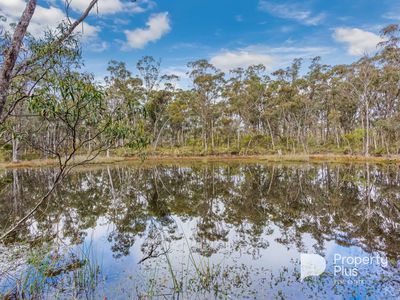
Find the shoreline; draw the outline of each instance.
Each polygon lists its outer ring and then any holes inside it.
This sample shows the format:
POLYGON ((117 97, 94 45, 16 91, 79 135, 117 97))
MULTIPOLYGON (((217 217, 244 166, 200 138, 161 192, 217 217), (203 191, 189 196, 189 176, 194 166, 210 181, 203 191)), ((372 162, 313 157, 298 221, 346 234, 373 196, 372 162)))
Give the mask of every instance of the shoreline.
MULTIPOLYGON (((235 161, 252 162, 289 162, 298 163, 302 162, 315 163, 345 163, 343 164, 360 163, 389 164, 400 164, 400 155, 386 156, 379 156, 348 155, 326 154, 289 154, 285 155, 216 155, 196 156, 154 155, 147 156, 144 160, 138 156, 122 157, 124 156, 99 157, 83 165, 108 165, 126 163, 170 163, 193 162, 231 162, 235 161)), ((47 167, 52 167, 57 166, 58 162, 54 159, 38 159, 34 160, 25 160, 17 162, 4 162, 0 163, 0 169, 38 168, 47 167)), ((77 156, 75 161, 78 162, 82 160, 83 156, 77 156)))

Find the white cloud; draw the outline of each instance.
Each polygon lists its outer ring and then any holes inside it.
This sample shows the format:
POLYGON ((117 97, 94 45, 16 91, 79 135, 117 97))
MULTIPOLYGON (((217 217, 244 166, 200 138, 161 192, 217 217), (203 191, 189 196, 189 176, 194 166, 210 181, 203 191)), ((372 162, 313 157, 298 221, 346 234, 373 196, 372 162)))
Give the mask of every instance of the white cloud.
POLYGON ((284 3, 279 4, 269 1, 259 0, 259 10, 267 12, 271 14, 280 18, 288 19, 297 21, 302 23, 306 25, 310 25, 314 26, 320 24, 323 20, 325 18, 325 14, 321 13, 317 15, 313 15, 311 11, 307 9, 302 8, 300 5, 291 3, 292 4, 284 3))
POLYGON ((90 51, 99 53, 104 51, 108 49, 110 44, 105 41, 96 41, 94 42, 87 43, 87 44, 86 48, 90 51))
POLYGON ((377 44, 383 41, 381 37, 371 32, 362 30, 357 28, 336 28, 333 37, 336 41, 341 42, 347 44, 348 48, 347 50, 350 55, 359 56, 369 52, 377 51, 377 44))
POLYGON ((211 63, 218 68, 224 71, 228 71, 236 68, 241 67, 245 68, 251 65, 263 64, 269 69, 274 65, 275 61, 274 57, 269 55, 255 52, 251 52, 241 50, 237 51, 226 51, 213 56, 210 60, 211 63))
POLYGON ((186 67, 178 66, 170 66, 166 68, 161 69, 164 74, 171 75, 175 75, 179 77, 180 79, 183 78, 189 77, 187 73, 187 69, 186 67))
POLYGON ((332 49, 328 47, 306 47, 300 46, 294 47, 296 46, 286 47, 270 47, 260 44, 254 44, 256 45, 251 45, 245 48, 249 51, 256 51, 261 53, 265 53, 273 55, 279 55, 282 57, 287 57, 291 58, 302 57, 306 58, 315 56, 320 55, 325 55, 331 53, 332 49))
POLYGON ((236 15, 235 18, 236 21, 239 22, 243 22, 244 20, 242 15, 236 15))
POLYGON ((127 40, 127 48, 143 48, 149 43, 160 39, 164 35, 169 32, 171 28, 170 25, 170 21, 167 12, 157 14, 151 15, 149 19, 146 24, 148 26, 145 28, 140 28, 133 30, 125 30, 124 32, 126 36, 127 40))
POLYGON ((387 12, 389 13, 385 13, 382 17, 386 19, 398 21, 400 21, 400 15, 397 13, 391 12, 387 12))
MULTIPOLYGON (((54 6, 45 7, 37 5, 36 9, 29 26, 27 31, 36 36, 42 36, 47 29, 55 29, 63 20, 67 20, 64 11, 54 6)), ((5 16, 7 19, 6 23, 16 23, 19 19, 23 12, 26 4, 24 0, 0 0, 0 14, 5 16)), ((83 35, 86 39, 96 37, 100 29, 99 27, 90 25, 84 21, 83 26, 83 35)), ((76 32, 82 32, 82 26, 76 29, 76 32)), ((7 31, 12 29, 6 26, 7 31)), ((70 21, 74 21, 72 17, 70 21)))
POLYGON ((266 67, 267 70, 271 71, 277 68, 285 67, 291 63, 296 58, 302 58, 309 59, 318 56, 332 54, 333 49, 326 47, 271 47, 260 44, 256 44, 254 45, 250 45, 244 48, 233 50, 223 50, 210 58, 210 62, 217 67, 224 71, 228 71, 238 67, 247 67, 251 65, 262 64, 266 67))
POLYGON ((0 0, 0 9, 3 13, 11 15, 21 15, 26 5, 24 1, 20 0, 0 0))
MULTIPOLYGON (((119 0, 100 0, 97 5, 94 9, 97 11, 97 6, 98 6, 99 15, 100 14, 104 14, 108 13, 110 14, 118 12, 122 10, 123 8, 123 3, 119 0)), ((70 4, 71 8, 77 11, 81 12, 85 10, 89 4, 91 0, 72 0, 70 4)))
POLYGON ((400 21, 400 4, 396 4, 394 3, 395 1, 392 2, 390 6, 388 11, 382 15, 382 18, 394 21, 400 21))
MULTIPOLYGON (((127 12, 140 13, 144 12, 149 9, 153 8, 156 4, 150 0, 141 0, 135 2, 127 0, 100 0, 95 8, 95 11, 102 15, 109 14, 113 14, 121 12, 127 12)), ((72 0, 70 5, 72 9, 76 10, 81 12, 86 9, 90 2, 90 0, 72 0)))

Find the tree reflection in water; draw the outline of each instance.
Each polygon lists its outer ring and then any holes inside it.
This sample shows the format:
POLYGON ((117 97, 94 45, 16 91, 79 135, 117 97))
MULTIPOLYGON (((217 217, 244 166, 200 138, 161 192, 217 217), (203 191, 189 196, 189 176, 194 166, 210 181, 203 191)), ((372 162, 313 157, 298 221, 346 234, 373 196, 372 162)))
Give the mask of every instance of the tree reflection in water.
MULTIPOLYGON (((197 276, 197 292, 208 288, 218 295, 228 295, 239 288, 245 293, 253 292, 256 297, 272 291, 271 295, 284 297, 287 290, 295 291, 305 289, 298 282, 298 266, 294 260, 291 268, 284 267, 263 277, 259 274, 266 271, 248 263, 248 259, 255 262, 275 259, 265 257, 266 251, 279 245, 296 252, 315 252, 327 257, 327 247, 332 243, 341 249, 357 249, 363 253, 378 253, 390 259, 388 270, 378 269, 376 276, 384 279, 377 283, 374 278, 355 290, 366 295, 373 292, 383 295, 383 290, 390 296, 400 289, 398 264, 400 257, 400 171, 398 166, 354 165, 332 165, 328 164, 310 165, 228 164, 216 163, 204 164, 194 163, 186 165, 169 165, 95 168, 71 174, 48 203, 26 224, 8 240, 8 246, 29 243, 36 246, 68 240, 68 245, 77 245, 87 241, 89 232, 106 224, 108 229, 102 246, 111 249, 114 263, 131 255, 132 248, 139 247, 142 256, 131 258, 140 263, 140 272, 160 267, 160 260, 167 264, 164 271, 172 277, 163 285, 172 287, 174 294, 188 288, 195 289, 196 279, 183 284, 171 270, 178 267, 176 260, 186 256, 197 276), (213 268, 203 263, 212 261, 214 257, 223 258, 224 263, 215 264, 213 268), (232 257, 239 257, 239 261, 233 261, 232 257), (279 282, 285 285, 277 288, 279 282), (223 284, 231 287, 225 290, 223 284)), ((43 193, 54 175, 52 169, 6 171, 1 174, 0 228, 6 228, 23 216, 43 193)), ((315 279, 307 287, 309 291, 321 288, 328 296, 332 291, 332 278, 328 269, 325 275, 315 279)), ((346 286, 335 285, 339 294, 347 293, 346 286)))

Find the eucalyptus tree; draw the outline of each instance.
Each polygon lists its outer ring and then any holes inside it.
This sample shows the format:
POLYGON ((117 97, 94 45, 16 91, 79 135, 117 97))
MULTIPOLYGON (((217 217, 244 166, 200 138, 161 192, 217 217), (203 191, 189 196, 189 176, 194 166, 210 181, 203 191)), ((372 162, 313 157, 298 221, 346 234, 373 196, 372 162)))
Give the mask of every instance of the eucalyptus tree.
POLYGON ((200 118, 203 147, 206 152, 208 151, 209 142, 211 141, 211 149, 214 150, 214 135, 215 115, 213 115, 213 109, 216 102, 221 99, 222 91, 222 85, 224 82, 224 73, 211 64, 206 60, 198 60, 193 62, 188 63, 188 67, 190 68, 189 75, 193 82, 193 90, 195 96, 192 103, 194 111, 198 114, 200 118))
MULTIPOLYGON (((310 127, 314 127, 315 119, 313 121, 315 104, 313 98, 306 96, 310 86, 306 78, 300 75, 300 70, 304 59, 294 59, 293 63, 286 70, 287 76, 289 77, 290 83, 288 87, 288 100, 286 104, 288 105, 288 115, 291 125, 292 140, 296 142, 297 145, 301 145, 303 152, 308 153, 308 140, 310 137, 310 127)), ((295 146, 292 150, 296 151, 295 146)))
POLYGON ((163 84, 163 88, 155 91, 151 94, 151 96, 145 104, 146 112, 152 128, 153 150, 156 150, 159 141, 162 134, 165 130, 168 124, 171 121, 167 110, 168 110, 169 104, 175 99, 176 93, 175 81, 179 80, 177 75, 161 75, 161 83, 163 84))
POLYGON ((143 84, 143 94, 142 101, 147 115, 152 138, 153 148, 155 150, 162 134, 166 127, 169 121, 167 110, 168 105, 174 98, 176 88, 176 84, 179 79, 179 77, 173 74, 163 74, 161 71, 161 60, 157 60, 151 56, 145 56, 137 62, 136 66, 143 84))
POLYGON ((267 91, 270 79, 265 73, 266 67, 262 65, 252 65, 245 69, 241 68, 238 68, 231 71, 232 75, 225 86, 224 94, 232 110, 244 128, 244 131, 250 136, 248 143, 249 145, 255 135, 265 135, 268 131, 273 144, 273 136, 272 129, 270 125, 268 113, 266 109, 268 104, 267 91))
POLYGON ((330 81, 331 91, 330 95, 333 109, 338 111, 338 115, 341 129, 344 134, 349 133, 356 128, 357 124, 357 118, 358 102, 356 98, 352 96, 350 90, 350 85, 347 83, 350 70, 347 65, 338 65, 333 67, 329 73, 330 81))
POLYGON ((190 91, 181 90, 177 90, 175 93, 174 99, 168 103, 166 110, 168 116, 170 133, 175 141, 174 146, 184 146, 187 140, 187 136, 190 132, 195 126, 195 120, 191 120, 190 111, 190 101, 192 94, 190 91))
POLYGON ((306 142, 307 134, 305 125, 309 107, 306 96, 307 83, 300 75, 300 71, 302 60, 300 59, 295 59, 291 65, 291 66, 285 69, 279 69, 271 74, 276 77, 271 84, 272 91, 268 92, 272 97, 271 101, 275 103, 279 118, 281 121, 280 135, 282 140, 286 143, 286 150, 296 152, 296 145, 302 145, 304 151, 307 152, 307 146, 306 142))
MULTIPOLYGON (((230 75, 231 75, 224 86, 224 96, 227 101, 228 107, 227 107, 230 112, 230 115, 228 115, 229 121, 225 120, 224 123, 227 124, 232 123, 232 125, 236 123, 234 130, 236 131, 235 137, 237 137, 237 147, 239 151, 240 145, 240 127, 243 123, 248 125, 251 123, 246 120, 246 114, 241 110, 245 107, 242 106, 245 92, 245 87, 243 83, 245 76, 245 70, 242 68, 238 68, 231 70, 230 75)), ((229 140, 229 133, 228 135, 228 142, 229 140)))
POLYGON ((392 61, 398 65, 400 65, 400 24, 391 24, 382 29, 381 34, 384 40, 378 45, 382 47, 383 47, 383 54, 388 61, 392 61))
POLYGON ((350 89, 352 96, 358 100, 358 110, 360 123, 364 133, 363 136, 363 152, 367 157, 370 152, 371 119, 371 115, 374 111, 374 106, 379 96, 378 92, 379 76, 379 71, 375 65, 374 60, 368 57, 364 57, 357 62, 351 65, 347 83, 350 85, 350 89))
POLYGON ((29 110, 35 117, 36 123, 41 125, 26 128, 24 132, 19 134, 23 137, 24 142, 32 148, 45 153, 49 153, 58 159, 59 165, 59 169, 54 172, 51 184, 49 188, 30 211, 7 230, 0 238, 3 239, 16 230, 25 222, 34 215, 40 207, 50 196, 72 167, 69 163, 73 161, 74 156, 86 142, 86 139, 81 137, 82 134, 86 134, 86 125, 81 124, 89 120, 82 121, 81 116, 87 118, 89 113, 95 112, 94 109, 100 96, 96 91, 88 87, 84 81, 77 82, 73 79, 74 75, 71 74, 65 78, 47 78, 46 83, 42 82, 42 86, 37 88, 37 94, 29 98, 29 110), (54 144, 50 144, 48 140, 42 138, 52 125, 57 131, 57 137, 54 142, 54 144), (84 109, 87 105, 79 103, 87 99, 90 99, 90 106, 88 110, 84 109))
POLYGON ((37 0, 28 0, 25 8, 16 26, 12 37, 6 33, 2 33, 10 39, 2 39, 7 45, 6 50, 2 47, 4 51, 2 54, 3 58, 2 62, 2 66, 0 70, 0 123, 3 123, 7 117, 12 111, 13 105, 16 101, 21 101, 21 99, 14 100, 10 103, 9 95, 11 87, 15 78, 23 76, 33 68, 41 66, 40 61, 44 59, 50 59, 71 36, 76 28, 82 23, 99 0, 91 0, 87 7, 79 18, 73 22, 65 23, 60 23, 58 35, 54 35, 54 38, 48 43, 47 47, 42 48, 41 52, 25 56, 22 60, 18 59, 21 57, 20 53, 23 48, 28 27, 37 7, 37 0), (11 110, 4 114, 4 110, 7 105, 11 106, 11 110))
MULTIPOLYGON (((48 72, 52 69, 54 65, 60 62, 60 57, 66 57, 66 52, 73 52, 73 48, 78 48, 74 31, 85 19, 96 4, 98 0, 91 0, 88 5, 79 18, 74 21, 68 20, 68 22, 61 21, 57 28, 52 31, 45 32, 44 38, 35 38, 28 33, 28 28, 37 6, 37 0, 29 0, 17 24, 13 28, 13 33, 3 29, 1 33, 0 43, 1 57, 0 80, 0 133, 5 139, 5 143, 12 142, 12 160, 17 161, 19 157, 18 152, 22 146, 19 135, 25 125, 30 122, 26 118, 29 114, 27 111, 26 102, 30 96, 34 95, 36 86, 41 82, 48 72)), ((7 22, 6 17, 2 21, 7 22)))
MULTIPOLYGON (((34 92, 22 95, 25 101, 19 101, 13 111, 18 112, 27 111, 26 114, 10 115, 6 121, 11 122, 14 118, 19 121, 27 120, 26 126, 21 126, 18 134, 22 143, 32 151, 56 158, 59 167, 53 170, 53 179, 47 190, 30 211, 7 230, 0 238, 4 239, 35 214, 40 207, 49 199, 51 195, 73 168, 88 162, 115 145, 117 141, 126 140, 128 146, 139 148, 146 146, 146 139, 143 131, 138 130, 139 126, 133 126, 129 122, 126 113, 126 103, 117 101, 110 106, 102 87, 96 85, 92 75, 79 73, 81 62, 79 48, 62 47, 51 59, 51 67, 45 73, 33 72, 24 80, 31 80, 35 82, 34 92), (75 160, 77 154, 81 156, 75 160)), ((40 51, 41 43, 32 45, 33 51, 40 51)))
MULTIPOLYGON (((121 123, 122 121, 129 127, 143 133, 144 131, 144 110, 143 99, 144 89, 142 80, 136 77, 133 77, 131 72, 127 68, 125 62, 111 60, 108 65, 109 76, 105 77, 106 86, 105 90, 108 108, 112 112, 118 109, 121 116, 121 123)), ((132 141, 122 138, 114 145, 123 147, 132 141)), ((109 156, 109 151, 107 151, 107 156, 109 156)))
POLYGON ((265 111, 268 99, 266 99, 266 90, 268 86, 270 79, 265 73, 266 69, 265 65, 252 65, 247 68, 245 72, 245 78, 244 83, 246 91, 245 98, 246 103, 243 103, 245 106, 248 122, 252 129, 254 131, 258 134, 262 134, 266 133, 264 121, 265 111))
POLYGON ((394 145, 394 152, 398 154, 400 147, 399 138, 400 126, 399 128, 400 120, 400 25, 396 24, 392 24, 384 28, 381 33, 384 40, 380 45, 382 50, 378 57, 381 66, 379 80, 379 94, 382 101, 377 101, 377 117, 378 119, 377 124, 381 139, 381 147, 389 154, 394 145))
POLYGON ((330 77, 330 67, 321 63, 321 57, 317 56, 312 59, 310 64, 308 73, 305 75, 307 100, 309 110, 307 120, 307 127, 313 132, 314 142, 325 143, 330 135, 331 128, 332 126, 335 133, 336 141, 339 147, 339 134, 337 118, 338 114, 332 106, 330 94, 331 88, 329 81, 330 77))
POLYGON ((145 98, 144 101, 147 102, 149 97, 150 97, 152 92, 158 89, 162 77, 161 72, 161 61, 156 59, 151 56, 145 56, 139 60, 136 65, 137 70, 138 70, 143 82, 145 94, 145 98))

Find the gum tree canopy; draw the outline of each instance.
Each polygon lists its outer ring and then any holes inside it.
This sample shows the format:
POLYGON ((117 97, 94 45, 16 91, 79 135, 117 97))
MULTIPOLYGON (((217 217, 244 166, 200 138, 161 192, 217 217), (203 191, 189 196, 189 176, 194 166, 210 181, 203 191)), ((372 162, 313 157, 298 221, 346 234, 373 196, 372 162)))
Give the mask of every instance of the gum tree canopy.
POLYGON ((9 93, 12 80, 18 76, 23 76, 23 72, 31 67, 39 60, 44 57, 51 57, 64 42, 68 39, 79 24, 81 24, 98 1, 99 0, 92 0, 81 16, 75 21, 69 25, 63 28, 59 36, 55 38, 48 46, 46 50, 39 55, 27 57, 22 61, 18 63, 18 59, 24 39, 27 33, 27 29, 37 6, 37 0, 29 0, 19 21, 15 28, 11 43, 5 51, 0 74, 0 120, 2 124, 7 116, 11 113, 14 106, 12 104, 9 112, 4 117, 4 111, 9 93))

